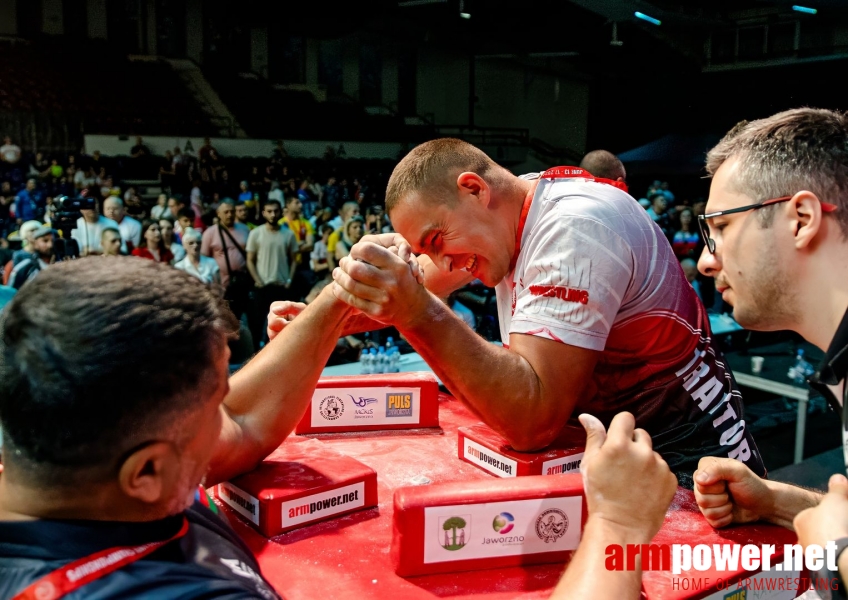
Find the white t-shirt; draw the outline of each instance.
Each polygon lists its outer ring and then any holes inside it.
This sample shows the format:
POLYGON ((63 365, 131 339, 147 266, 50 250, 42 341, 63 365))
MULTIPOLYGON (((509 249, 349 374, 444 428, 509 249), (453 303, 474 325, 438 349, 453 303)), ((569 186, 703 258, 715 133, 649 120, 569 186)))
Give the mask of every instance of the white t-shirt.
POLYGON ((687 281, 666 237, 638 202, 615 186, 579 178, 540 179, 537 173, 523 178, 539 180, 523 231, 515 268, 496 288, 502 340, 508 346, 510 333, 530 335, 600 352, 591 383, 572 414, 588 411, 607 423, 619 412, 629 410, 654 439, 654 448, 662 454, 674 472, 690 478, 700 457, 709 454, 740 459, 761 476, 766 474, 757 448, 744 424, 741 397, 712 338, 706 311, 687 281))
POLYGON ((126 251, 127 242, 131 243, 133 248, 138 248, 141 240, 141 232, 142 226, 139 221, 129 216, 125 216, 119 224, 119 228, 123 242, 124 250, 126 251))
POLYGON ((207 284, 221 281, 220 270, 218 265, 215 259, 201 255, 200 260, 199 267, 195 267, 187 256, 182 260, 175 263, 174 267, 184 271, 196 277, 207 284))
POLYGON ((183 260, 186 256, 186 252, 183 246, 179 242, 173 241, 170 246, 170 250, 174 257, 173 263, 175 264, 183 260))
POLYGON ((83 188, 94 186, 97 182, 97 178, 94 176, 89 177, 84 170, 80 170, 75 173, 74 178, 74 182, 75 186, 83 188))
POLYGON ((101 235, 104 228, 110 227, 120 231, 118 223, 100 214, 96 223, 89 223, 81 216, 77 221, 76 228, 71 231, 71 237, 77 241, 82 256, 88 253, 98 253, 102 252, 101 239, 101 235))
POLYGON ((248 253, 257 253, 256 262, 256 268, 263 284, 276 283, 284 283, 291 277, 291 263, 289 259, 297 255, 299 246, 293 233, 287 228, 282 227, 275 231, 268 229, 266 225, 254 228, 249 234, 246 249, 248 253))
POLYGON ((13 144, 5 144, 0 147, 0 157, 4 161, 11 164, 17 163, 21 157, 21 148, 13 144))

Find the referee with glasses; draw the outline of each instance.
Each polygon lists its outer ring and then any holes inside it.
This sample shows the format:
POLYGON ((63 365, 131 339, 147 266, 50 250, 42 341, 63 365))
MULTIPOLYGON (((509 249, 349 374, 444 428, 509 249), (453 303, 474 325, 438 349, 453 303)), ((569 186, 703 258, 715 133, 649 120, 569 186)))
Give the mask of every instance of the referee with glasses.
MULTIPOLYGON (((848 116, 834 111, 805 108, 782 112, 765 119, 737 124, 707 155, 707 171, 713 177, 706 212, 698 221, 706 246, 698 263, 701 273, 715 278, 716 288, 734 309, 733 317, 746 329, 765 331, 793 330, 827 353, 810 383, 842 417, 843 449, 848 466, 848 389, 844 383, 848 369, 848 160, 848 116)), ((844 584, 848 577, 848 505, 848 480, 843 473, 832 475, 827 495, 758 477, 743 464, 730 458, 703 457, 694 476, 696 498, 702 513, 714 527, 764 520, 795 530, 803 547, 835 542, 839 551, 837 573, 826 568, 810 576, 840 580, 839 589, 829 591, 835 597, 845 598, 844 584)), ((817 598, 814 590, 804 597, 817 598)))

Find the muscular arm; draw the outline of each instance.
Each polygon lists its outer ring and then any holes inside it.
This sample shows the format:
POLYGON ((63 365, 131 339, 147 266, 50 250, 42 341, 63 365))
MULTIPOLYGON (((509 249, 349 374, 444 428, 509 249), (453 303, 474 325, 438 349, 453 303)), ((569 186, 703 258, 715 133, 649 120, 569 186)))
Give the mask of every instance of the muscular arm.
POLYGON ((539 449, 551 443, 570 417, 578 400, 590 381, 597 358, 596 352, 533 336, 520 334, 511 334, 509 350, 492 344, 475 333, 444 304, 433 295, 429 293, 429 300, 419 319, 406 325, 395 325, 451 391, 484 419, 486 423, 504 436, 515 449, 526 451, 539 449))
POLYGON ((252 469, 289 435, 306 410, 316 383, 342 331, 342 325, 351 309, 335 299, 328 286, 316 300, 243 368, 230 378, 230 391, 223 402, 224 422, 207 477, 207 484, 211 485, 252 469))
POLYGON ((405 262, 397 255, 373 244, 357 245, 335 274, 333 290, 336 296, 381 322, 394 325, 421 355, 450 390, 510 442, 517 450, 535 450, 551 443, 567 420, 591 379, 597 359, 597 352, 529 335, 515 334, 511 336, 509 349, 490 344, 475 333, 440 300, 416 281, 405 262))

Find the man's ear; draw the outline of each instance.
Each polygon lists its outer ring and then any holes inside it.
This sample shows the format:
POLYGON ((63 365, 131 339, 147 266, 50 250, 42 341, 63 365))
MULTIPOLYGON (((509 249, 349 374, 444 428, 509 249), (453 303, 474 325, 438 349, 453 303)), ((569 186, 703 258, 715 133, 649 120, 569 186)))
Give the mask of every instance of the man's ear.
POLYGON ((136 451, 127 458, 121 466, 119 472, 119 484, 122 491, 127 496, 148 504, 155 504, 163 500, 174 486, 178 477, 179 458, 173 444, 163 441, 147 445, 136 451))
POLYGON ((461 172, 457 178, 457 185, 460 196, 473 196, 487 206, 490 201, 490 187, 484 179, 476 173, 470 172, 461 172))
POLYGON ((816 195, 809 191, 802 191, 795 194, 792 199, 788 202, 790 214, 790 224, 792 228, 796 249, 808 248, 814 241, 822 226, 823 214, 821 208, 821 203, 816 195))

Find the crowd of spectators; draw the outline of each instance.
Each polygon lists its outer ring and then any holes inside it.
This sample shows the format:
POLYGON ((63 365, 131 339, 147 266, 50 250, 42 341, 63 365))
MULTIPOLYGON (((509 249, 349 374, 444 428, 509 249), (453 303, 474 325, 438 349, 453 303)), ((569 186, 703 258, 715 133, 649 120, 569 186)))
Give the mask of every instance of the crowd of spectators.
MULTIPOLYGON (((138 136, 128 156, 104 158, 99 152, 47 156, 39 152, 26 153, 8 137, 0 148, 0 261, 4 283, 17 288, 55 260, 56 252, 40 239, 64 240, 61 224, 57 222, 56 201, 61 197, 93 199, 94 208, 79 211, 73 224, 64 228, 76 243, 80 256, 127 254, 170 264, 217 288, 229 301, 234 313, 243 319, 254 349, 259 349, 265 337, 265 319, 270 303, 276 300, 310 301, 326 285, 336 264, 364 234, 392 231, 381 204, 391 163, 382 162, 360 170, 329 152, 325 160, 304 165, 290 159, 280 142, 265 159, 223 158, 208 139, 197 152, 178 148, 156 157, 138 136), (162 191, 156 199, 141 197, 132 183, 135 179, 159 179, 162 191)), ((366 343, 351 337, 344 342, 354 354, 366 343)))

